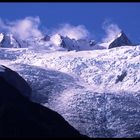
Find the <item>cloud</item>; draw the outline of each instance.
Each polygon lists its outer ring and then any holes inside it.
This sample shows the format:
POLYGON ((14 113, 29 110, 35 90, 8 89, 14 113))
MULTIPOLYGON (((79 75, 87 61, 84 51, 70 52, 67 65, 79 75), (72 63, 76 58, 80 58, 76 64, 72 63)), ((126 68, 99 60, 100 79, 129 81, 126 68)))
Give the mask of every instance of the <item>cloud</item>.
POLYGON ((65 37, 67 36, 68 37, 71 39, 77 39, 75 40, 82 39, 89 37, 89 33, 87 29, 86 29, 84 25, 72 26, 74 25, 66 24, 61 24, 59 28, 54 30, 52 33, 53 34, 59 34, 65 37))
POLYGON ((108 42, 114 39, 121 31, 121 30, 117 24, 112 23, 110 24, 106 22, 105 23, 104 21, 103 26, 104 31, 105 29, 106 35, 102 40, 102 42, 108 42))
POLYGON ((0 17, 0 30, 1 32, 9 30, 8 29, 8 27, 0 17))
POLYGON ((40 30, 39 31, 40 18, 38 17, 26 17, 26 18, 14 21, 11 22, 11 21, 5 23, 4 21, 0 20, 0 26, 1 30, 6 30, 8 32, 13 33, 16 37, 17 35, 20 39, 24 39, 23 40, 28 38, 31 37, 37 37, 42 36, 42 34, 40 30))
POLYGON ((56 46, 59 46, 60 45, 62 41, 59 35, 57 34, 56 34, 52 35, 52 37, 50 39, 51 43, 56 46))
MULTIPOLYGON (((38 17, 25 17, 24 19, 20 19, 15 21, 8 21, 6 22, 1 19, 0 20, 0 31, 6 31, 11 33, 19 37, 19 38, 24 40, 31 37, 38 37, 42 36, 42 33, 39 29, 39 25, 41 24, 40 18, 38 17)), ((68 37, 71 39, 77 39, 75 40, 81 39, 88 38, 90 34, 87 29, 86 29, 84 25, 72 26, 74 25, 66 24, 62 24, 57 28, 56 28, 51 31, 51 35, 53 35, 52 40, 56 39, 55 44, 57 44, 57 42, 60 42, 58 35, 59 34, 65 37, 67 36, 68 37)))

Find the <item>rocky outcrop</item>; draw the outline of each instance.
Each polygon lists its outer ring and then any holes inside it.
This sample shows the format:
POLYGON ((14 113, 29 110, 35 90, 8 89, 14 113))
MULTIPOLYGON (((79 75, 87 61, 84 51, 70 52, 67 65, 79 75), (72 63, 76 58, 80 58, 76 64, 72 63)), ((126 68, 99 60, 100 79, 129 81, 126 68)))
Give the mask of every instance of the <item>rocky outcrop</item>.
POLYGON ((110 44, 108 48, 110 49, 113 48, 123 46, 133 46, 133 44, 128 38, 123 31, 118 35, 118 37, 113 40, 110 44))
POLYGON ((15 88, 19 90, 20 94, 25 95, 23 96, 29 97, 31 92, 31 88, 30 87, 24 79, 16 72, 4 66, 0 65, 0 77, 4 79, 6 79, 4 80, 15 88))
MULTIPOLYGON (((57 113, 43 106, 33 102, 29 101, 29 99, 21 94, 19 89, 18 89, 14 86, 1 74, 0 77, 0 137, 85 137, 82 135, 75 129, 71 126, 57 113)), ((16 73, 7 68, 2 66, 0 68, 0 73, 5 73, 12 77, 11 75, 16 73)), ((18 82, 20 83, 20 79, 18 82)))

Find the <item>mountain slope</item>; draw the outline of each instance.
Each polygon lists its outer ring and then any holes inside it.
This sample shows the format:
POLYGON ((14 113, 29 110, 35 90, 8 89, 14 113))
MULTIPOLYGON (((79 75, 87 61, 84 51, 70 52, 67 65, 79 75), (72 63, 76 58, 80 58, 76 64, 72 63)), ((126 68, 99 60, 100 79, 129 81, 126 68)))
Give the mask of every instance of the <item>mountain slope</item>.
MULTIPOLYGON (((14 138, 19 137, 27 137, 25 138, 34 137, 83 137, 85 136, 80 135, 78 131, 77 131, 71 126, 57 113, 51 110, 36 103, 34 103, 30 101, 19 92, 15 87, 11 85, 6 81, 4 77, 0 76, 0 127, 0 137, 9 137, 14 138)), ((0 69, 0 73, 5 73, 6 67, 1 66, 0 69)), ((14 71, 11 71, 11 76, 13 72, 14 71)), ((7 70, 10 71, 10 69, 7 70)))
POLYGON ((106 138, 125 137, 140 137, 140 108, 140 75, 139 77, 140 69, 140 45, 135 46, 131 43, 124 33, 121 33, 109 42, 101 44, 86 40, 76 40, 58 35, 52 37, 46 36, 46 38, 31 38, 27 40, 28 44, 28 48, 6 48, 0 49, 0 62, 11 68, 17 72, 25 79, 32 89, 29 99, 34 102, 38 103, 55 111, 62 115, 68 122, 82 134, 84 134, 90 137, 102 137, 106 138), (90 48, 87 44, 91 44, 90 48), (110 44, 112 48, 109 48, 110 44))
MULTIPOLYGON (((11 60, 6 57, 0 56, 4 59, 0 61, 1 62, 18 72, 28 83, 32 89, 32 93, 30 99, 35 102, 39 103, 56 111, 60 114, 75 128, 81 133, 91 137, 139 137, 140 120, 139 116, 140 100, 139 101, 140 81, 139 71, 140 65, 139 61, 140 57, 140 46, 122 46, 116 48, 100 50, 90 51, 81 51, 77 52, 73 51, 68 52, 66 51, 50 51, 46 50, 40 51, 29 49, 23 49, 19 51, 10 49, 4 52, 9 52, 11 58, 16 55, 18 56, 11 60)), ((4 51, 0 50, 0 55, 4 51)))

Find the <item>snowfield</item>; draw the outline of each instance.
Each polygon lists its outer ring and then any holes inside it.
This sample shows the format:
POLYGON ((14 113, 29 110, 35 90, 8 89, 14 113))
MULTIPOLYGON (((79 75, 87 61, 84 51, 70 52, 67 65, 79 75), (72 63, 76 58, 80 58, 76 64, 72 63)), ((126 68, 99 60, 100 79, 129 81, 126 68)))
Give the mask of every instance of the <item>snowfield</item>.
POLYGON ((61 51, 45 50, 43 49, 37 50, 25 48, 6 48, 0 49, 0 63, 16 71, 28 82, 32 89, 32 94, 30 98, 33 101, 48 107, 56 111, 60 114, 73 126, 82 134, 85 134, 90 137, 140 137, 140 46, 123 46, 115 48, 101 50, 83 51, 61 51))

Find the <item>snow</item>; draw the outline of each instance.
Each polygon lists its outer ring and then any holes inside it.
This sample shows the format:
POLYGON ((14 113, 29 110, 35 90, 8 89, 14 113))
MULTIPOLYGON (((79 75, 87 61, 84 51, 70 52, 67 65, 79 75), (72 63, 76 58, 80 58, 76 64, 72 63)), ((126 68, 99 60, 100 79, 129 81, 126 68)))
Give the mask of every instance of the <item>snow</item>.
MULTIPOLYGON (((45 52, 36 52, 26 51, 26 53, 20 56, 15 62, 18 63, 22 63, 31 65, 38 66, 55 70, 58 70, 66 73, 75 75, 81 78, 87 83, 90 85, 95 85, 99 86, 99 84, 101 88, 106 88, 111 87, 108 89, 112 90, 117 88, 119 90, 120 89, 124 90, 132 87, 135 75, 132 75, 131 71, 135 70, 136 72, 135 68, 137 68, 137 72, 139 72, 139 69, 140 65, 137 61, 139 60, 139 53, 132 50, 140 48, 139 46, 126 48, 126 46, 125 46, 120 49, 114 48, 113 52, 112 54, 112 50, 106 50, 102 51, 98 50, 92 51, 87 51, 77 52, 73 51, 69 52, 61 51, 56 51, 49 53, 45 52), (128 71, 127 72, 127 78, 126 82, 119 84, 116 88, 116 84, 114 84, 117 76, 118 75, 124 70, 128 71), (131 52, 126 52, 129 50, 131 52), (129 80, 130 78, 131 76, 131 81, 129 80), (127 86, 130 84, 129 88, 127 86), (135 55, 135 57, 132 56, 135 55)), ((134 89, 136 89, 135 86, 134 89)))
MULTIPOLYGON (((122 46, 117 48, 98 50, 85 50, 76 52, 75 50, 71 51, 42 49, 33 49, 33 45, 31 48, 10 48, 0 49, 0 63, 19 73, 28 83, 32 89, 32 94, 30 100, 37 102, 54 110, 60 114, 73 126, 83 134, 87 135, 90 137, 127 137, 140 136, 140 93, 140 62, 139 64, 140 56, 140 46, 122 46), (122 81, 116 82, 117 79, 124 71, 126 74, 122 81)), ((36 46, 40 46, 39 42, 36 46)))
POLYGON ((0 43, 2 41, 4 36, 3 33, 0 33, 0 43))

